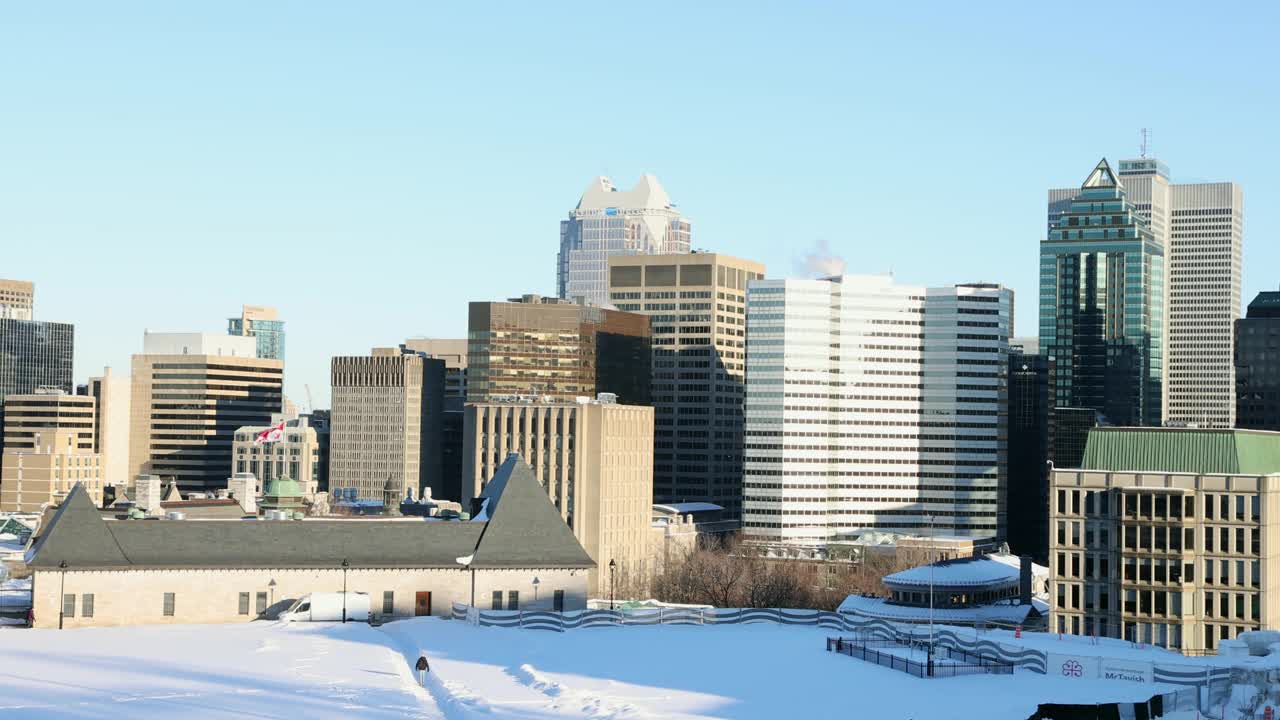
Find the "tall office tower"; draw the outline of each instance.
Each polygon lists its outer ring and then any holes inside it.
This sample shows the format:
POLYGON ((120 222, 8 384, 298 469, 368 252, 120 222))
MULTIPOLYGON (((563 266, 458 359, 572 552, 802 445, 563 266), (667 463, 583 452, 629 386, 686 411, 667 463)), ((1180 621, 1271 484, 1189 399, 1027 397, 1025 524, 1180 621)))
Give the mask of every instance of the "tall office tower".
POLYGON ((497 396, 545 396, 570 401, 577 397, 593 397, 601 391, 616 394, 621 404, 644 405, 650 404, 650 322, 646 316, 533 295, 527 295, 504 302, 470 302, 469 310, 467 402, 482 402, 497 396))
POLYGON ((1265 291, 1259 293, 1248 306, 1246 317, 1235 322, 1235 363, 1237 390, 1236 423, 1238 428, 1280 430, 1280 291, 1265 291))
POLYGON ((1092 408, 1055 407, 1053 411, 1053 443, 1050 449, 1050 458, 1055 467, 1078 467, 1083 458, 1088 436, 1092 429, 1106 424, 1101 413, 1092 408))
POLYGON ((534 397, 466 405, 463 507, 471 505, 510 454, 519 454, 531 467, 559 511, 597 565, 589 574, 589 586, 597 595, 607 591, 610 560, 616 563, 617 580, 645 577, 652 568, 648 566, 653 489, 652 481, 653 407, 618 405, 607 393, 596 399, 544 402, 534 397))
POLYGON ((1054 438, 1052 394, 1054 364, 1048 358, 1022 346, 1011 347, 1009 358, 1008 385, 1008 529, 1007 538, 1011 551, 1020 555, 1031 555, 1039 564, 1047 563, 1048 544, 1049 464, 1054 438))
POLYGON ((331 426, 331 412, 327 410, 314 410, 299 417, 307 420, 308 424, 316 434, 317 450, 316 471, 317 491, 329 492, 329 469, 331 426))
POLYGON ((57 387, 70 394, 74 390, 72 379, 74 340, 74 328, 72 324, 18 319, 0 319, 0 402, 6 395, 31 393, 38 387, 57 387))
POLYGON ((654 501, 659 503, 708 502, 723 506, 726 520, 740 517, 741 512, 747 282, 764 278, 764 265, 720 254, 696 253, 668 255, 620 255, 609 258, 610 299, 619 309, 650 316, 653 354, 652 399, 655 410, 654 501))
POLYGON ((34 290, 34 284, 26 281, 0 279, 0 319, 33 320, 34 290))
POLYGON ((17 512, 40 513, 46 504, 59 504, 76 484, 81 484, 95 505, 101 504, 103 484, 100 471, 100 456, 91 449, 82 446, 75 431, 50 428, 35 432, 31 447, 6 447, 0 459, 0 512, 17 512))
POLYGON ((93 424, 93 450, 100 455, 103 483, 123 488, 129 486, 129 437, 131 390, 129 376, 113 374, 110 367, 105 367, 102 376, 90 377, 87 385, 77 387, 77 394, 90 396, 95 400, 93 424))
POLYGON ((402 499, 411 491, 416 498, 425 486, 437 497, 442 491, 441 440, 445 363, 402 348, 374 348, 369 356, 334 357, 332 361, 332 409, 330 439, 329 488, 355 488, 360 499, 382 500, 388 486, 402 499))
POLYGON ((145 333, 143 353, 133 356, 130 413, 129 484, 141 473, 176 480, 181 491, 213 492, 225 486, 232 469, 232 446, 235 429, 247 425, 265 425, 281 406, 284 361, 257 357, 255 339, 206 333, 145 333))
POLYGON ((96 453, 94 439, 94 423, 96 404, 94 397, 67 394, 59 388, 41 388, 30 394, 18 394, 6 396, 3 408, 3 447, 7 449, 33 450, 36 446, 36 436, 42 432, 57 430, 69 433, 74 437, 76 448, 96 453))
POLYGON ((280 320, 276 308, 265 306, 243 305, 240 317, 228 319, 228 334, 233 336, 252 337, 256 338, 256 349, 259 358, 285 360, 285 337, 284 322, 280 320))
POLYGON ((744 532, 752 541, 818 547, 843 542, 866 530, 987 538, 1005 534, 1008 342, 1014 293, 997 285, 978 284, 929 289, 895 284, 890 277, 849 275, 821 280, 763 280, 750 283, 747 294, 747 382, 745 427, 744 532))
POLYGON ((1162 418, 1164 326, 1164 249, 1132 202, 1105 159, 1101 160, 1050 228, 1047 239, 1040 242, 1040 348, 1055 364, 1055 407, 1094 408, 1115 425, 1160 425, 1162 418))
POLYGON ((438 499, 461 501, 464 428, 463 413, 467 390, 467 339, 444 339, 414 338, 406 341, 405 346, 428 357, 445 361, 444 403, 441 421, 441 453, 442 489, 438 499))
MULTIPOLYGON (((1166 279, 1164 288, 1165 326, 1163 344, 1162 422, 1175 426, 1233 427, 1235 407, 1234 366, 1232 359, 1232 324, 1240 313, 1241 258, 1243 239, 1243 194, 1239 185, 1232 183, 1171 183, 1168 165, 1155 158, 1145 157, 1119 162, 1118 181, 1135 213, 1146 221, 1154 239, 1165 251, 1166 279)), ((1057 223, 1078 191, 1073 189, 1050 190, 1049 216, 1050 227, 1057 223)))
POLYGON ((615 255, 688 253, 691 249, 691 227, 654 176, 646 173, 630 191, 618 191, 608 177, 597 177, 586 189, 577 206, 560 225, 560 248, 557 258, 557 293, 560 298, 571 299, 585 298, 590 303, 603 305, 608 299, 608 258, 615 255))

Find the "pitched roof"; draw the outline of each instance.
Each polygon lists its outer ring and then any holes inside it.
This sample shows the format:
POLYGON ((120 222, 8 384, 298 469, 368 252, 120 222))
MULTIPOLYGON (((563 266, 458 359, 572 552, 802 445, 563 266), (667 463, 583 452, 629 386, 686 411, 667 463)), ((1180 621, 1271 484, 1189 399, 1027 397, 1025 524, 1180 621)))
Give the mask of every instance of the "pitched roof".
POLYGON ((488 498, 486 513, 489 518, 475 551, 472 566, 480 568, 522 567, 571 567, 590 568, 596 565, 560 516, 528 464, 514 452, 503 462, 481 495, 488 498))
MULTIPOLYGON (((339 567, 345 558, 352 567, 409 568, 436 567, 459 568, 456 558, 475 554, 474 567, 579 568, 593 565, 523 461, 519 461, 522 471, 514 480, 504 479, 499 512, 486 523, 425 520, 313 520, 291 521, 239 520, 104 520, 79 484, 68 495, 33 548, 29 565, 34 568, 57 568, 62 561, 72 568, 165 567, 215 568, 220 567, 339 567)), ((511 460, 497 474, 511 473, 511 460)))
POLYGON ((1104 157, 1096 166, 1082 185, 1082 188, 1111 188, 1120 187, 1120 183, 1104 157))
POLYGON ((1088 433, 1082 469, 1113 471, 1262 475, 1280 473, 1280 432, 1222 429, 1150 428, 1095 428, 1088 433))

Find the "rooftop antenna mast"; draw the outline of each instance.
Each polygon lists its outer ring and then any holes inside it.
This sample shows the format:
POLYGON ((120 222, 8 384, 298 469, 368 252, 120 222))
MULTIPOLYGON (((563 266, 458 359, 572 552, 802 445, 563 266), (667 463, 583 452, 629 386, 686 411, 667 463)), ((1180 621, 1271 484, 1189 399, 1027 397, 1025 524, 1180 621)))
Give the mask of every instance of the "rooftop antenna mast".
POLYGON ((1141 138, 1140 151, 1140 157, 1144 159, 1147 158, 1151 148, 1150 142, 1151 132, 1149 128, 1142 128, 1140 131, 1141 138))

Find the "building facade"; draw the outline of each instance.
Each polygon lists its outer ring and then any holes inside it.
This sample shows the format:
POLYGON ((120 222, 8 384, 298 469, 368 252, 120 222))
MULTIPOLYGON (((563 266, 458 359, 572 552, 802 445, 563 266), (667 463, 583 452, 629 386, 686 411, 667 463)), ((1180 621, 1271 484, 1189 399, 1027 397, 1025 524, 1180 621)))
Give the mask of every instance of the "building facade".
POLYGON ((57 388, 38 388, 35 393, 7 396, 3 408, 3 447, 7 449, 35 449, 37 435, 46 431, 63 430, 73 434, 78 449, 95 452, 94 424, 96 405, 94 398, 78 395, 70 395, 57 388))
POLYGON ((1052 613, 1050 631, 1121 638, 1191 652, 1212 652, 1221 640, 1234 638, 1243 631, 1274 628, 1280 620, 1280 559, 1272 550, 1280 532, 1280 433, 1235 430, 1101 428, 1091 431, 1082 467, 1054 469, 1052 487, 1050 564, 1052 613))
POLYGON ((107 366, 101 376, 90 377, 86 385, 77 387, 77 393, 94 398, 93 441, 94 452, 100 454, 104 483, 122 488, 129 486, 129 436, 131 391, 130 378, 126 375, 113 374, 111 368, 107 366))
POLYGON ((651 399, 655 410, 654 490, 657 503, 708 502, 721 506, 729 518, 739 518, 741 512, 747 283, 764 277, 765 268, 761 264, 720 254, 695 253, 668 255, 619 255, 609 258, 610 300, 620 310, 645 314, 650 318, 653 350, 651 399))
POLYGON ((250 337, 255 338, 258 358, 285 360, 285 337, 284 322, 279 319, 278 311, 273 307, 249 305, 243 305, 240 317, 228 319, 228 334, 233 336, 250 337))
POLYGON ((443 339, 416 338, 407 340, 405 344, 408 349, 424 354, 428 357, 445 361, 444 408, 441 423, 441 445, 442 493, 437 499, 459 501, 462 496, 463 422, 463 408, 467 397, 468 343, 467 339, 443 339))
POLYGON ((1280 291, 1263 291, 1249 304, 1245 318, 1237 320, 1235 324, 1234 350, 1237 389, 1236 426, 1240 428, 1280 431, 1280 291))
POLYGON ((0 279, 0 319, 33 320, 34 296, 34 284, 27 281, 0 279))
POLYGON ((247 425, 265 425, 282 406, 283 361, 257 357, 254 338, 195 333, 145 333, 143 354, 133 355, 130 409, 129 481, 144 473, 176 481, 183 492, 213 492, 223 487, 232 470, 234 430, 247 425))
POLYGON ((282 440, 275 442, 256 443, 257 434, 283 421, 283 417, 278 414, 271 418, 270 423, 262 426, 246 426, 236 429, 233 446, 234 463, 232 473, 252 473, 259 483, 256 489, 260 493, 266 481, 287 478, 297 482, 304 497, 311 500, 319 490, 319 445, 316 431, 310 425, 306 416, 286 421, 282 440))
POLYGON ((1046 564, 1048 551, 1049 463, 1054 442, 1054 415, 1052 403, 1053 363, 1045 356, 1020 348, 1009 353, 1008 391, 1008 507, 1014 509, 1008 515, 1007 543, 1014 554, 1031 556, 1037 563, 1046 564))
POLYGON ((402 348, 375 348, 369 356, 335 357, 332 361, 331 392, 332 400, 329 465, 329 488, 355 488, 359 499, 381 500, 389 482, 401 498, 411 491, 416 498, 425 486, 435 495, 442 491, 441 441, 445 363, 402 348))
POLYGON ((530 295, 504 302, 472 302, 469 307, 467 402, 485 402, 495 397, 521 395, 571 401, 578 397, 592 397, 601 392, 615 393, 622 404, 650 404, 651 335, 649 319, 642 315, 530 295))
POLYGON ((317 485, 319 491, 329 492, 329 468, 331 429, 331 412, 327 410, 312 410, 311 412, 301 416, 307 420, 308 424, 316 434, 317 444, 317 485))
MULTIPOLYGON (((1104 159, 1095 167, 1076 194, 1051 223, 1047 239, 1040 242, 1040 348, 1055 364, 1055 407, 1094 408, 1115 425, 1160 425, 1163 420, 1165 328, 1165 249, 1104 159)), ((1050 210, 1054 210, 1054 198, 1051 192, 1050 210)))
POLYGON ((602 573, 613 560, 620 576, 643 577, 650 571, 649 543, 652 505, 653 407, 619 405, 607 399, 568 403, 512 401, 468 404, 465 417, 464 508, 483 495, 486 485, 513 453, 523 458, 579 541, 599 566, 588 583, 593 592, 602 593, 607 589, 608 576, 602 573))
POLYGON ((689 253, 691 248, 691 224, 682 215, 654 176, 646 173, 630 191, 618 191, 608 177, 599 177, 592 181, 567 219, 561 222, 559 252, 557 256, 557 293, 560 298, 572 300, 582 298, 591 304, 602 305, 608 301, 608 258, 616 255, 689 253))
POLYGON ((850 541, 864 530, 921 534, 928 528, 942 535, 981 538, 1003 536, 1006 522, 1008 342, 1012 316, 1012 291, 995 285, 960 285, 938 289, 899 285, 886 276, 845 276, 821 280, 767 280, 752 282, 747 291, 747 368, 744 535, 759 543, 818 547, 850 541))
POLYGON ((0 319, 0 400, 11 394, 27 394, 39 387, 59 388, 68 393, 73 392, 72 369, 74 350, 74 329, 72 324, 14 319, 0 319))
POLYGON ((90 448, 83 447, 80 433, 52 427, 36 431, 28 444, 21 447, 6 447, 0 460, 0 512, 42 512, 46 505, 58 505, 78 483, 82 486, 90 502, 98 506, 102 501, 103 483, 99 456, 90 448))

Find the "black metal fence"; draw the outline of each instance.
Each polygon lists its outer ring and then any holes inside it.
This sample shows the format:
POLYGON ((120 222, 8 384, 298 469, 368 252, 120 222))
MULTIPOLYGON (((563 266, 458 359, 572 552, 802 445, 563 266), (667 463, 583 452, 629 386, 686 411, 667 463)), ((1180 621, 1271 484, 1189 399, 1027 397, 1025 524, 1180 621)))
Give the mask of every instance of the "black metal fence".
POLYGON ((953 648, 936 646, 930 655, 927 643, 906 643, 895 640, 869 640, 829 637, 827 641, 827 651, 840 653, 882 666, 905 672, 919 678, 932 677, 951 677, 980 674, 1013 674, 1014 665, 953 648), (917 660, 877 648, 914 649, 924 652, 929 656, 923 661, 917 660))

